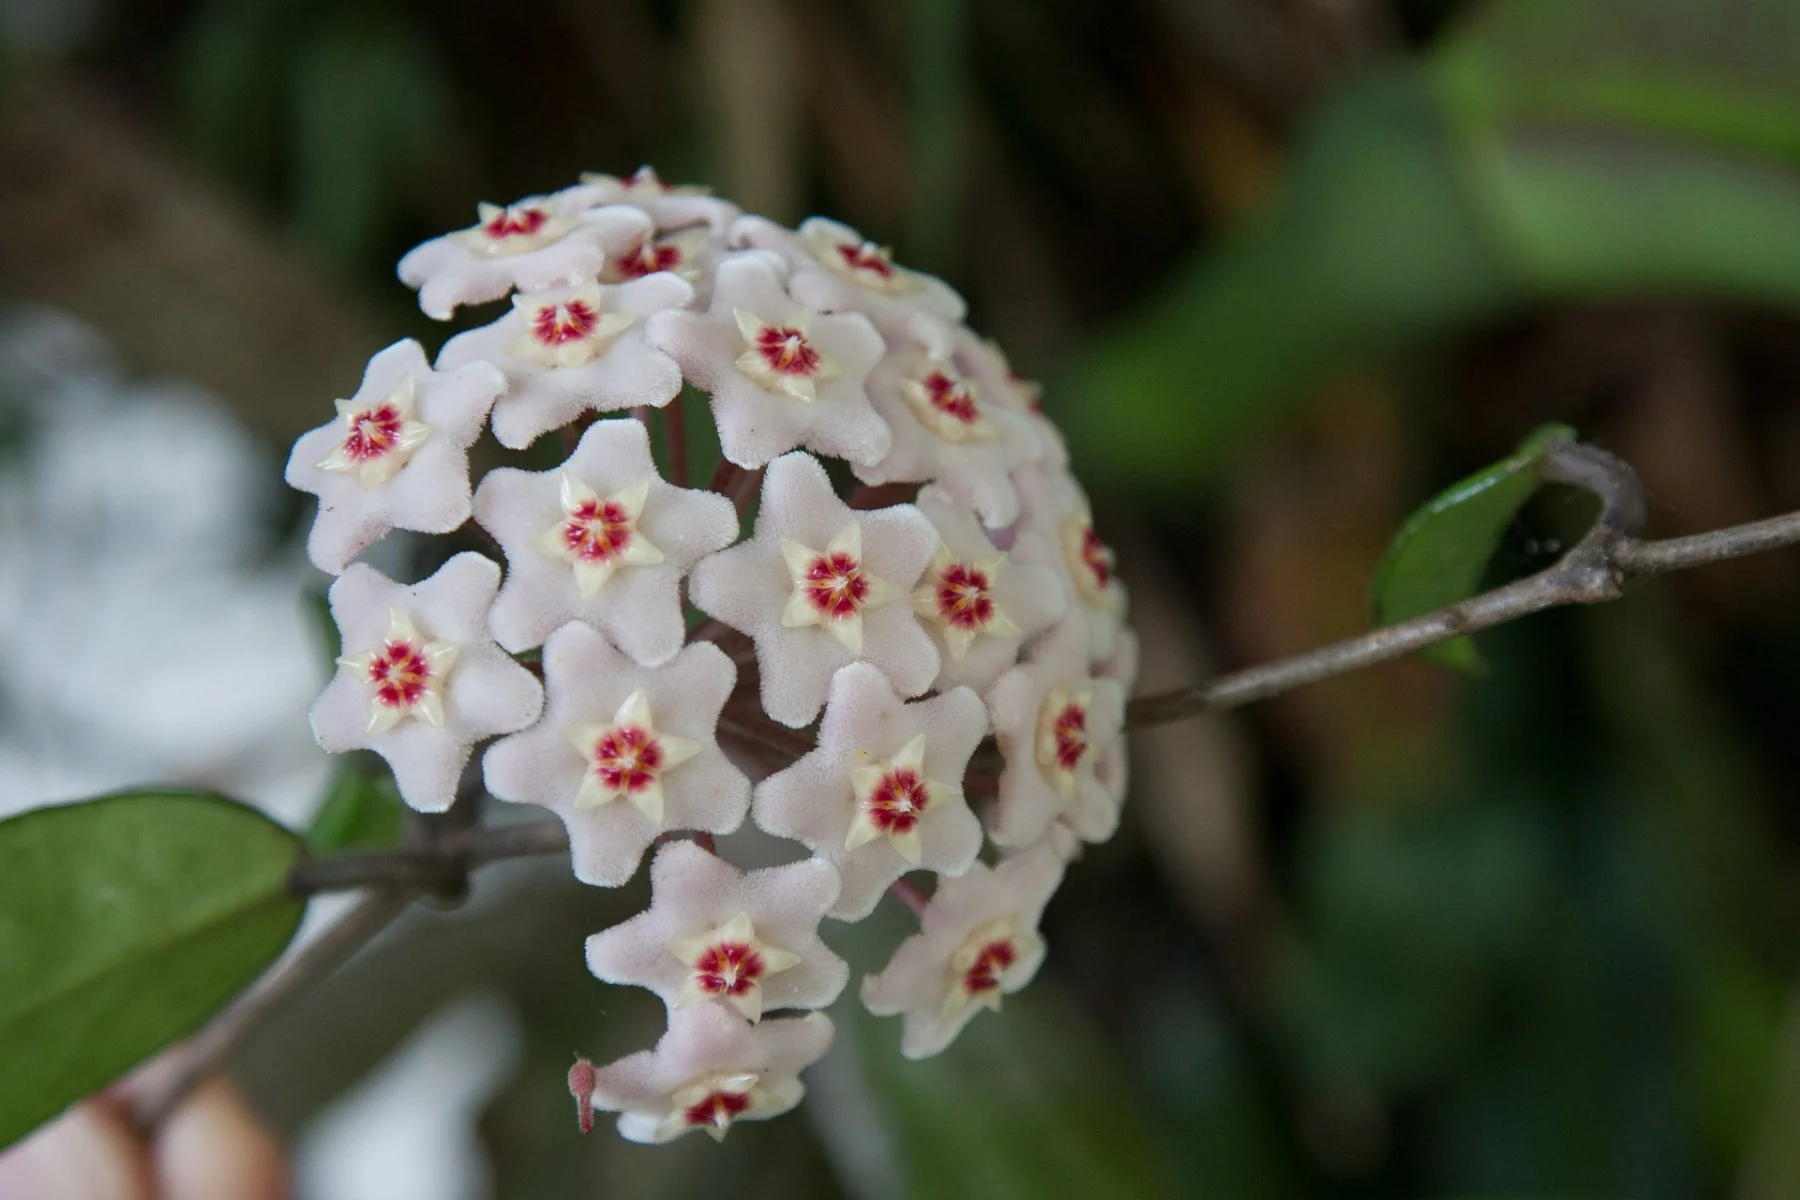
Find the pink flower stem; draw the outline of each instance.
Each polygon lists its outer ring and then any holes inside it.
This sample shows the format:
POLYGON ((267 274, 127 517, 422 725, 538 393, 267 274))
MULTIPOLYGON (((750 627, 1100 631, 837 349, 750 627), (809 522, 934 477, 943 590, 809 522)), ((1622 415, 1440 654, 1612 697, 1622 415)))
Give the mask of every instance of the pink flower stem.
POLYGON ((890 893, 899 899, 918 917, 922 917, 929 899, 917 885, 904 878, 899 878, 890 887, 890 893))
POLYGON ((677 394, 675 398, 661 409, 668 457, 668 481, 676 487, 686 487, 688 483, 688 468, 685 429, 684 394, 677 394))
POLYGON ((916 499, 919 489, 917 484, 898 483, 879 485, 858 485, 846 501, 848 507, 858 510, 870 510, 911 502, 916 499))
POLYGON ((727 496, 736 505, 740 518, 748 511, 750 502, 755 496, 763 474, 763 468, 748 470, 727 461, 722 461, 715 473, 709 489, 727 496))

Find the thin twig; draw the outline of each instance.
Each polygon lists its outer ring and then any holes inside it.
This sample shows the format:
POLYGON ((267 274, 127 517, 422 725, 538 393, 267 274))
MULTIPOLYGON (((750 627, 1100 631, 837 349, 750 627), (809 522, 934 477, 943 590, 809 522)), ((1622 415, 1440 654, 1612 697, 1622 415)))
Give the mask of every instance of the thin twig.
POLYGON ((290 889, 300 895, 373 886, 436 892, 445 886, 450 873, 505 859, 549 855, 568 851, 567 833, 559 821, 536 820, 500 826, 478 826, 445 834, 429 846, 395 850, 349 851, 302 860, 290 877, 290 889))
POLYGON ((1644 522, 1644 494, 1635 472, 1620 459, 1590 446, 1573 445, 1550 452, 1543 465, 1544 478, 1581 487, 1601 497, 1602 511, 1589 532, 1555 564, 1535 575, 1420 616, 1296 656, 1235 672, 1208 683, 1133 700, 1127 710, 1127 728, 1143 729, 1261 700, 1303 685, 1403 656, 1424 647, 1551 608, 1616 600, 1628 579, 1694 567, 1800 543, 1800 513, 1680 538, 1643 541, 1637 536, 1644 522))
POLYGON ((151 1131, 165 1121, 197 1085, 220 1068, 293 997, 313 981, 331 972, 385 927, 407 906, 410 896, 400 889, 384 889, 370 892, 343 917, 262 978, 197 1034, 171 1052, 168 1060, 145 1074, 141 1085, 124 1096, 131 1118, 139 1129, 151 1131))

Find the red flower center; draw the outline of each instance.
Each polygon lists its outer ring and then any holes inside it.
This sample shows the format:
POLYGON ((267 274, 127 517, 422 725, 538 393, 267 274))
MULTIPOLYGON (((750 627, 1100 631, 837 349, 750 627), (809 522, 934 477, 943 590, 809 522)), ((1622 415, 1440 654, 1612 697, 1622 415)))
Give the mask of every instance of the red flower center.
POLYGON ((684 1110, 684 1120, 691 1126, 715 1125, 721 1128, 725 1127, 749 1107, 749 1096, 721 1090, 715 1090, 684 1110))
POLYGON ((623 507, 613 500, 590 500, 580 504, 568 515, 562 528, 564 546, 581 560, 592 563, 602 563, 616 558, 624 552, 633 535, 632 519, 623 507))
POLYGON ((923 778, 915 771, 908 768, 898 768, 883 776, 864 805, 872 823, 883 833, 906 833, 915 828, 929 803, 929 795, 923 778))
POLYGON ((737 996, 748 992, 765 973, 764 961, 752 945, 739 942, 720 942, 708 948, 694 965, 697 985, 710 996, 737 996))
POLYGON ((538 341, 548 346, 553 346, 584 339, 592 334, 598 322, 599 315, 594 306, 583 300, 572 299, 559 304, 546 304, 537 309, 532 319, 532 331, 538 341))
POLYGON ((816 372, 821 365, 821 357, 816 349, 811 346, 802 331, 789 327, 772 325, 763 328, 757 335, 755 348, 772 370, 786 375, 809 376, 816 372))
POLYGON ((843 619, 857 614, 870 591, 870 584, 857 559, 846 553, 837 552, 817 556, 808 567, 800 586, 815 609, 831 619, 843 619))
POLYGON ((926 392, 928 402, 933 409, 966 425, 973 425, 979 418, 975 395, 966 380, 954 379, 940 371, 933 371, 922 382, 926 392))
POLYGON ((1080 553, 1081 560, 1093 577, 1098 587, 1104 589, 1108 584, 1113 574, 1115 563, 1114 553, 1101 540, 1090 525, 1082 534, 1080 553))
POLYGON ((1071 772, 1077 769, 1089 747, 1086 731, 1086 709, 1081 705, 1072 701, 1057 714, 1052 727, 1057 765, 1061 770, 1071 772))
POLYGON ((534 206, 518 209, 503 209, 482 226, 483 232, 490 238, 498 240, 517 235, 527 235, 535 233, 546 223, 548 217, 543 209, 534 206))
POLYGON ((984 572, 967 564, 951 563, 939 573, 935 595, 939 615, 952 627, 966 630, 981 630, 992 620, 995 608, 990 592, 990 581, 984 572))
POLYGON ((683 256, 679 247, 671 242, 662 242, 646 238, 616 261, 616 272, 623 279, 637 279, 661 271, 671 271, 683 264, 683 256))
POLYGON ((421 649, 404 640, 390 640, 374 652, 367 669, 369 681, 375 686, 375 702, 387 707, 404 708, 412 706, 425 694, 431 679, 431 668, 421 649))
POLYGON ((343 442, 343 450, 346 456, 357 463, 380 458, 393 448, 405 419, 399 409, 390 403, 385 402, 356 415, 343 442))
POLYGON ((663 760, 662 746, 650 732, 635 726, 614 726, 600 736, 593 749, 594 771, 601 783, 615 792, 635 792, 644 790, 654 782, 663 760))
POLYGON ((857 243, 839 243, 835 248, 845 266, 851 271, 868 271, 885 280, 893 278, 894 267, 880 247, 870 242, 857 243))
POLYGON ((964 973, 962 982, 965 990, 970 996, 978 996, 987 992, 999 990, 1001 986, 1000 975, 1017 960, 1017 950, 1011 938, 1003 938, 991 942, 984 946, 964 973))

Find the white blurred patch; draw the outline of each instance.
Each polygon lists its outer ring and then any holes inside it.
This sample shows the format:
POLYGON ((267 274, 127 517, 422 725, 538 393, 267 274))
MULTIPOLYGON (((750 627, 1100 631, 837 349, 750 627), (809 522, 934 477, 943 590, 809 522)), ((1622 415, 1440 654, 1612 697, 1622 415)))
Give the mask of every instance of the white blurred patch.
POLYGON ((492 1194, 491 1172, 477 1135, 476 1122, 492 1098, 517 1072, 523 1038, 516 1013, 498 993, 465 995, 439 1009, 363 1082, 321 1113, 299 1135, 292 1154, 296 1200, 478 1200, 492 1194))
POLYGON ((121 378, 96 334, 65 317, 36 310, 0 318, 0 415, 23 433, 22 449, 0 458, 0 739, 0 814, 134 784, 171 783, 210 787, 260 805, 290 824, 305 820, 323 788, 329 761, 313 744, 305 715, 325 678, 326 664, 303 603, 303 590, 318 579, 297 553, 265 559, 267 512, 280 484, 280 467, 204 392, 183 386, 135 384, 121 378))

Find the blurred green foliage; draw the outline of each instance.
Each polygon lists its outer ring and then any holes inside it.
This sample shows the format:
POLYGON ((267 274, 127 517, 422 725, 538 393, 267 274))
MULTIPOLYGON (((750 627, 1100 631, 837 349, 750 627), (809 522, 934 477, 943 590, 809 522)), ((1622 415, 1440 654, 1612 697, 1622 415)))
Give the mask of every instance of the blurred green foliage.
POLYGON ((1272 209, 1187 271, 1150 310, 1095 351, 1074 382, 1085 398, 1071 422, 1096 444, 1092 467, 1171 491, 1218 470, 1253 436, 1305 398, 1307 385, 1533 304, 1594 298, 1676 294, 1724 295, 1800 309, 1800 125, 1791 73, 1777 66, 1800 51, 1800 11, 1785 0, 1510 0, 1491 5, 1421 58, 1387 68, 1338 94, 1295 150, 1281 198, 1272 209))

